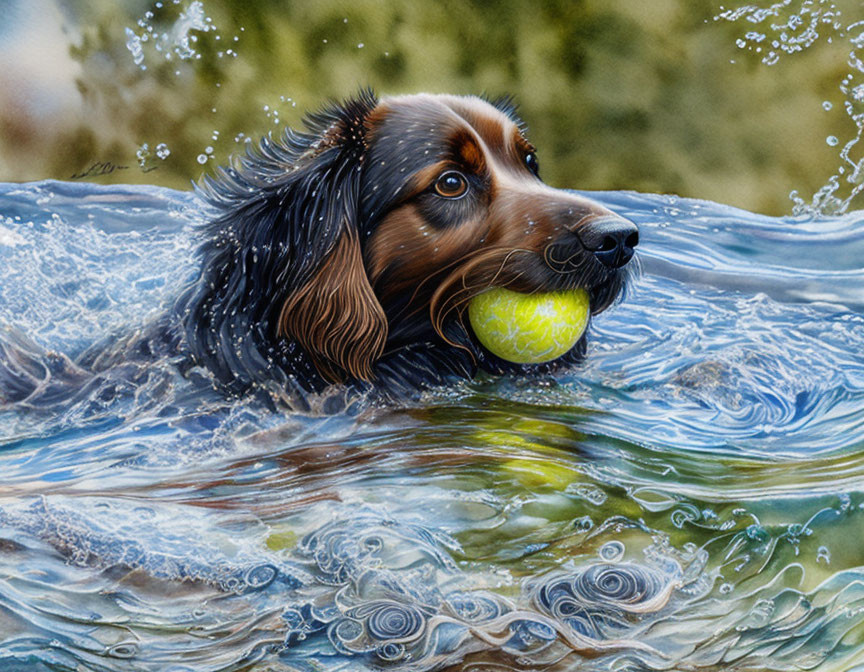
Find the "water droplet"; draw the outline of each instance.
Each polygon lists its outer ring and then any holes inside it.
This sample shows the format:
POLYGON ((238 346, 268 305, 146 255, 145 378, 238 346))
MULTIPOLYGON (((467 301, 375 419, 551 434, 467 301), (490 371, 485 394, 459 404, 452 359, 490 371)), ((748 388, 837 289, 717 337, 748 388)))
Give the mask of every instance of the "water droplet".
POLYGON ((831 135, 826 138, 826 143, 830 146, 836 146, 839 142, 838 138, 835 136, 831 135))
POLYGON ((206 163, 208 159, 207 155, 203 154, 199 154, 197 158, 198 164, 202 164, 206 163))
POLYGON ((128 27, 125 29, 126 39, 126 46, 133 58, 133 62, 137 65, 141 65, 144 59, 144 56, 140 38, 128 27))

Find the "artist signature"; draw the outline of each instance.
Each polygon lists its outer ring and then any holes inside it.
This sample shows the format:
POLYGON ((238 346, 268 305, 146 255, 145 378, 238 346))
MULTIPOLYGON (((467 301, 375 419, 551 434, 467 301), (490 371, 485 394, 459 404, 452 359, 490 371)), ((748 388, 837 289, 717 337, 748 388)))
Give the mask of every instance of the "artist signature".
MULTIPOLYGON (((68 179, 81 179, 109 175, 117 171, 127 170, 131 167, 127 165, 119 165, 109 161, 103 162, 94 162, 85 170, 81 172, 72 174, 68 179)), ((158 169, 158 166, 153 166, 147 167, 141 166, 141 172, 146 173, 158 169)))

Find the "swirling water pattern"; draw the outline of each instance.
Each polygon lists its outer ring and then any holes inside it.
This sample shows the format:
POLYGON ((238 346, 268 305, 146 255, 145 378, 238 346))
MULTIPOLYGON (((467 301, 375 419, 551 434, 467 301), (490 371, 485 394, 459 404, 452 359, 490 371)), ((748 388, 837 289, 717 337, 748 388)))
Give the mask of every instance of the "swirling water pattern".
POLYGON ((149 187, 113 187, 47 182, 0 186, 0 358, 49 393, 0 406, 0 670, 23 670, 413 670, 848 670, 864 663, 864 555, 858 542, 864 511, 864 463, 859 444, 864 416, 864 267, 864 218, 858 213, 820 220, 767 218, 712 203, 620 192, 591 194, 642 226, 641 271, 623 302, 593 322, 588 358, 575 370, 529 379, 485 378, 428 393, 419 401, 347 414, 277 413, 250 402, 226 402, 209 388, 204 371, 180 375, 170 358, 119 366, 92 380, 74 362, 95 341, 124 337, 157 318, 195 271, 193 251, 199 209, 191 194, 149 187), (81 381, 73 400, 52 401, 52 384, 81 381))

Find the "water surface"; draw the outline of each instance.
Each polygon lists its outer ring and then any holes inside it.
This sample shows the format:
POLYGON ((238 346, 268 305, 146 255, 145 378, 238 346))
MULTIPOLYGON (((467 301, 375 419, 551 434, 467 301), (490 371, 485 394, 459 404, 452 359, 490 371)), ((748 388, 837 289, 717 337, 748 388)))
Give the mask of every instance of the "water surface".
MULTIPOLYGON (((621 303, 593 321, 585 363, 553 377, 480 379, 430 392, 422 400, 345 415, 275 413, 252 402, 228 402, 201 384, 201 372, 182 378, 169 360, 109 375, 68 402, 37 408, 24 402, 0 409, 0 665, 5 670, 413 670, 849 670, 864 665, 864 453, 861 439, 864 420, 864 215, 854 212, 838 218, 769 218, 714 203, 630 192, 588 194, 641 225, 640 274, 621 303)), ((45 377, 74 374, 74 357, 100 339, 128 335, 157 317, 195 274, 195 226, 201 211, 192 194, 167 189, 43 182, 0 185, 0 344, 5 355, 27 353, 45 377)))

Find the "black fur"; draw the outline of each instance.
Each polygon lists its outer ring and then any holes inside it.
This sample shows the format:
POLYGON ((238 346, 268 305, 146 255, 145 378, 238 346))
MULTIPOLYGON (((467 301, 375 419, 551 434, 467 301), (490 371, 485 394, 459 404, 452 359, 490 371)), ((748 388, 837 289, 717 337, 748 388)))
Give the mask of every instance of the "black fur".
MULTIPOLYGON (((287 298, 309 281, 350 226, 363 244, 374 232, 378 221, 399 204, 410 175, 451 151, 412 134, 395 123, 373 139, 366 123, 379 102, 369 89, 354 97, 306 118, 307 132, 285 131, 278 141, 268 136, 212 179, 204 177, 197 191, 209 207, 211 218, 202 231, 200 278, 180 296, 170 313, 139 335, 95 346, 73 363, 65 364, 57 385, 80 388, 82 376, 100 373, 127 361, 147 362, 148 357, 169 358, 182 372, 203 366, 227 394, 239 396, 257 390, 302 408, 307 393, 322 391, 331 384, 300 344, 278 334, 279 315, 287 298)), ((376 391, 400 397, 424 388, 475 376, 480 368, 495 373, 541 374, 578 360, 585 351, 585 337, 566 355, 553 363, 533 366, 508 363, 485 351, 457 318, 445 324, 446 341, 432 327, 428 314, 403 316, 406 298, 402 297, 383 308, 391 326, 384 352, 375 364, 373 382, 348 378, 346 389, 376 391)), ((0 404, 33 397, 35 386, 28 381, 24 365, 7 353, 0 365, 0 404)), ((591 301, 596 313, 609 305, 620 294, 626 274, 622 271, 598 277, 591 301)), ((535 259, 523 272, 538 275, 538 282, 551 286, 570 282, 535 259)), ((522 127, 511 98, 489 101, 522 127)))
POLYGON ((341 105, 334 104, 307 119, 308 133, 286 130, 280 143, 264 137, 257 150, 250 150, 231 167, 219 170, 219 181, 205 178, 197 191, 219 214, 203 231, 205 241, 201 247, 202 273, 198 283, 178 301, 177 311, 190 351, 197 362, 205 366, 230 393, 241 395, 255 385, 271 390, 318 391, 328 384, 296 342, 275 338, 278 315, 286 296, 307 282, 318 265, 333 249, 344 225, 358 227, 357 207, 365 152, 365 118, 378 102, 369 90, 341 105))

